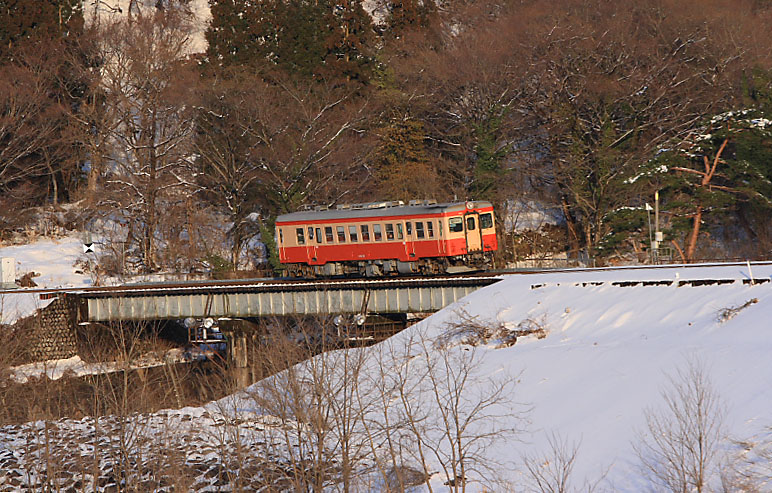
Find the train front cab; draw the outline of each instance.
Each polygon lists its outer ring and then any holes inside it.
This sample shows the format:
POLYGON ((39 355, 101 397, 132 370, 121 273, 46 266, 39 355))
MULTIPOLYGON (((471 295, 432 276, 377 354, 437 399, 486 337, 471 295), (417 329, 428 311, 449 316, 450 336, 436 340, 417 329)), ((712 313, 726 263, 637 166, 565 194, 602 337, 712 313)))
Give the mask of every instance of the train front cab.
POLYGON ((448 226, 448 238, 446 250, 448 256, 454 258, 458 264, 459 261, 471 266, 484 267, 491 261, 493 252, 497 249, 497 241, 495 229, 495 221, 492 206, 488 203, 467 202, 465 210, 451 215, 447 218, 448 226))

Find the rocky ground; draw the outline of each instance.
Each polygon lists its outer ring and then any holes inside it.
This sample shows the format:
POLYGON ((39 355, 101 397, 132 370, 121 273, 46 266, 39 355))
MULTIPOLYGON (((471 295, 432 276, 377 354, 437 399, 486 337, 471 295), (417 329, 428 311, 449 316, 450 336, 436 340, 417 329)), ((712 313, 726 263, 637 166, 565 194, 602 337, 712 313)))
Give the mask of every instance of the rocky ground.
POLYGON ((199 408, 186 409, 124 418, 114 416, 98 419, 41 421, 0 428, 0 492, 37 491, 88 492, 137 491, 171 492, 176 491, 281 491, 287 487, 288 464, 269 452, 271 444, 266 442, 268 435, 266 420, 259 417, 232 423, 199 408))

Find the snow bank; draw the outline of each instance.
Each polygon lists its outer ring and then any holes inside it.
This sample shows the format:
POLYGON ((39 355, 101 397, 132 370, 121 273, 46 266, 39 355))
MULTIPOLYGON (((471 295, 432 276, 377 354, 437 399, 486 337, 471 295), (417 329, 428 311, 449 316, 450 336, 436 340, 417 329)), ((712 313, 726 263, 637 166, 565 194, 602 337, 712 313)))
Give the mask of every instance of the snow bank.
MULTIPOLYGON (((581 443, 575 467, 576 480, 596 481, 609 471, 603 484, 616 491, 640 491, 641 486, 632 444, 644 426, 644 409, 662 406, 661 392, 672 374, 691 360, 703 364, 728 411, 726 422, 731 437, 743 439, 760 433, 772 423, 772 395, 769 391, 772 373, 769 356, 772 352, 772 282, 750 285, 746 266, 712 266, 700 268, 632 269, 507 276, 503 281, 480 290, 424 321, 436 335, 457 318, 460 309, 482 321, 513 325, 527 319, 541 320, 548 333, 545 339, 527 338, 508 349, 484 349, 486 370, 491 376, 504 369, 519 375, 515 400, 531 407, 528 430, 520 442, 488 451, 491 457, 505 457, 516 464, 524 453, 549 453, 548 437, 555 433, 570 443, 581 443), (722 320, 723 310, 747 305, 728 320, 722 320), (703 285, 686 281, 720 280, 725 284, 703 285), (673 281, 657 285, 653 281, 673 281), (637 284, 619 281, 642 281, 637 284)), ((772 265, 753 265, 754 278, 769 281, 772 277, 772 265)), ((522 475, 513 469, 513 480, 522 475)))
MULTIPOLYGON (((387 344, 392 348, 405 349, 418 333, 441 339, 462 319, 485 325, 511 328, 537 324, 547 331, 546 337, 525 336, 509 347, 491 343, 473 348, 460 344, 451 347, 458 354, 475 351, 481 359, 481 382, 493 382, 503 374, 514 375, 513 415, 529 408, 527 415, 512 419, 511 427, 524 429, 512 439, 498 442, 484 452, 489 459, 504 465, 496 472, 517 492, 527 479, 522 462, 523 456, 550 456, 550 436, 579 447, 574 469, 574 485, 599 482, 602 490, 637 492, 651 487, 642 479, 633 445, 645 428, 645 409, 659 410, 663 405, 661 393, 674 373, 692 361, 704 367, 727 412, 726 425, 730 438, 754 441, 751 437, 766 436, 771 423, 772 393, 767 390, 772 379, 772 338, 769 334, 772 324, 772 264, 753 265, 753 285, 746 266, 685 266, 654 269, 589 270, 504 276, 503 281, 479 290, 385 342, 367 349, 375 354, 387 344)), ((232 397, 218 403, 243 412, 254 412, 248 399, 232 397)), ((359 382, 370 382, 379 378, 376 365, 369 366, 359 382)), ((432 477, 434 491, 447 491, 443 474, 432 477)), ((483 491, 481 482, 470 483, 466 491, 483 491)), ((471 393, 485 395, 485 383, 471 393)), ((432 401, 420 404, 431 409, 432 401)))
MULTIPOLYGON (((75 264, 78 260, 85 259, 82 249, 82 240, 74 235, 58 239, 42 239, 26 245, 0 247, 0 257, 14 258, 17 279, 26 274, 32 272, 39 274, 32 278, 39 288, 54 288, 92 285, 92 279, 77 268, 75 264)), ((24 288, 0 294, 0 324, 12 324, 18 319, 31 315, 38 309, 42 308, 54 300, 41 300, 37 294, 26 292, 24 288)))

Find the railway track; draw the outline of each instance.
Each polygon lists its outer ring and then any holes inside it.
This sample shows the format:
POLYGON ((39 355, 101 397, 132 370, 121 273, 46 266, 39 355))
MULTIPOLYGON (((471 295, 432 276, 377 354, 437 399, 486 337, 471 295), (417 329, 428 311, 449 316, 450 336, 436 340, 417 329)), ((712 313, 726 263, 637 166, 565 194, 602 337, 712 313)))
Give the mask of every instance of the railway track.
MULTIPOLYGON (((709 266, 747 266, 746 262, 724 263, 623 266, 592 268, 584 268, 506 269, 429 277, 421 276, 378 278, 356 278, 306 279, 274 278, 192 281, 153 282, 107 286, 94 286, 47 288, 25 288, 0 290, 0 295, 11 294, 38 294, 43 299, 55 297, 63 293, 68 293, 91 297, 102 297, 120 294, 126 296, 138 296, 162 293, 167 294, 189 293, 203 291, 217 293, 241 291, 302 291, 312 289, 319 290, 344 287, 351 289, 364 289, 394 287, 467 285, 493 283, 508 275, 530 275, 548 273, 575 272, 597 272, 627 270, 631 271, 639 271, 673 269, 691 269, 709 266)), ((758 265, 772 265, 772 261, 749 262, 751 266, 758 265)))

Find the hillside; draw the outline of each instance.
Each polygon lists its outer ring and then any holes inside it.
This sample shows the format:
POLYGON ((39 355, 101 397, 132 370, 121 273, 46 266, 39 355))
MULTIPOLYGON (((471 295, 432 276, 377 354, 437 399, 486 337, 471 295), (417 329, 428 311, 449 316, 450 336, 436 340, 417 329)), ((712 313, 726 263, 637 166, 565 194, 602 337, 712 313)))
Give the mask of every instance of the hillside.
MULTIPOLYGON (((438 445, 438 456, 425 455, 433 491, 447 491, 447 477, 438 458, 449 464, 441 411, 457 401, 460 417, 473 417, 461 442, 470 444, 466 491, 540 491, 523 460, 542 473, 561 463, 553 449, 562 447, 564 460, 575 453, 569 491, 586 483, 597 485, 597 491, 640 491, 656 485, 642 473, 636 448, 647 433, 646 414, 659 415, 666 409, 663 394, 675 384, 691 381, 678 376, 695 367, 704 373, 704 387, 712 390, 717 405, 707 407, 723 425, 709 482, 716 487, 721 463, 726 474, 752 471, 761 491, 768 489, 770 422, 772 367, 768 358, 772 345, 768 333, 772 311, 772 264, 752 264, 753 285, 746 265, 712 265, 566 271, 505 276, 501 282, 478 291, 385 342, 367 349, 330 352, 206 407, 135 416, 125 423, 120 416, 100 420, 101 446, 89 440, 97 425, 91 420, 61 420, 51 424, 52 454, 63 461, 92 460, 97 446, 102 471, 115 469, 121 428, 142 437, 127 454, 148 467, 132 466, 134 477, 148 479, 158 461, 151 455, 166 443, 173 443, 175 470, 193 473, 190 490, 216 491, 214 484, 288 485, 300 456, 308 468, 315 444, 323 443, 324 454, 336 464, 325 480, 329 490, 344 471, 338 413, 347 410, 351 426, 352 491, 382 491, 395 473, 374 459, 391 460, 384 436, 389 435, 404 446, 397 462, 421 477, 416 444, 438 445), (316 436, 312 410, 329 410, 326 433, 316 436), (484 401, 498 382, 507 391, 469 415, 467 407, 484 401), (420 431, 395 424, 404 416, 407 401, 420 431), (407 392, 404 402, 393 391, 402 376, 407 392), (485 327, 500 330, 486 341, 477 337, 485 327), (531 328, 537 331, 512 341, 513 331, 531 328), (77 443, 81 457, 67 453, 77 443), (459 399, 450 398, 452 389, 459 390, 459 399), (468 377, 464 385, 457 385, 460 376, 468 377), (481 440, 490 429, 497 434, 481 440), (384 416, 393 421, 384 427, 384 416)), ((44 450, 29 447, 31 437, 42 440, 41 423, 0 429, 0 461, 6 474, 0 485, 23 484, 19 478, 44 450)))
MULTIPOLYGON (((643 487, 633 446, 638 440, 637 435, 646 431, 644 410, 664 408, 661 392, 669 387, 668 377, 677 378, 677 371, 684 371, 690 361, 702 364, 726 411, 726 436, 753 445, 752 436, 768 433, 770 401, 767 385, 772 377, 768 356, 772 346, 768 333, 772 311, 771 283, 751 286, 741 282, 749 277, 747 268, 735 266, 560 273, 510 277, 498 284, 476 292, 463 301, 463 309, 482 320, 515 325, 527 319, 539 320, 549 334, 543 340, 529 339, 505 349, 484 348, 485 371, 493 375, 503 369, 518 376, 514 399, 529 408, 527 429, 516 444, 503 443, 489 452, 491 457, 507 457, 518 463, 522 455, 551 455, 548 438, 555 433, 568 443, 578 445, 574 479, 595 482, 608 472, 600 488, 616 491, 642 491, 643 487), (678 285, 685 280, 734 279, 733 284, 708 286, 678 285), (751 300, 758 300, 727 321, 720 321, 723 309, 742 306, 751 300), (614 285, 619 281, 662 281, 674 281, 670 286, 614 285)), ((436 335, 455 317, 453 306, 426 321, 436 335)), ((772 266, 755 267, 754 277, 769 280, 772 266)), ((733 447, 726 441, 721 448, 733 452, 733 447)))

